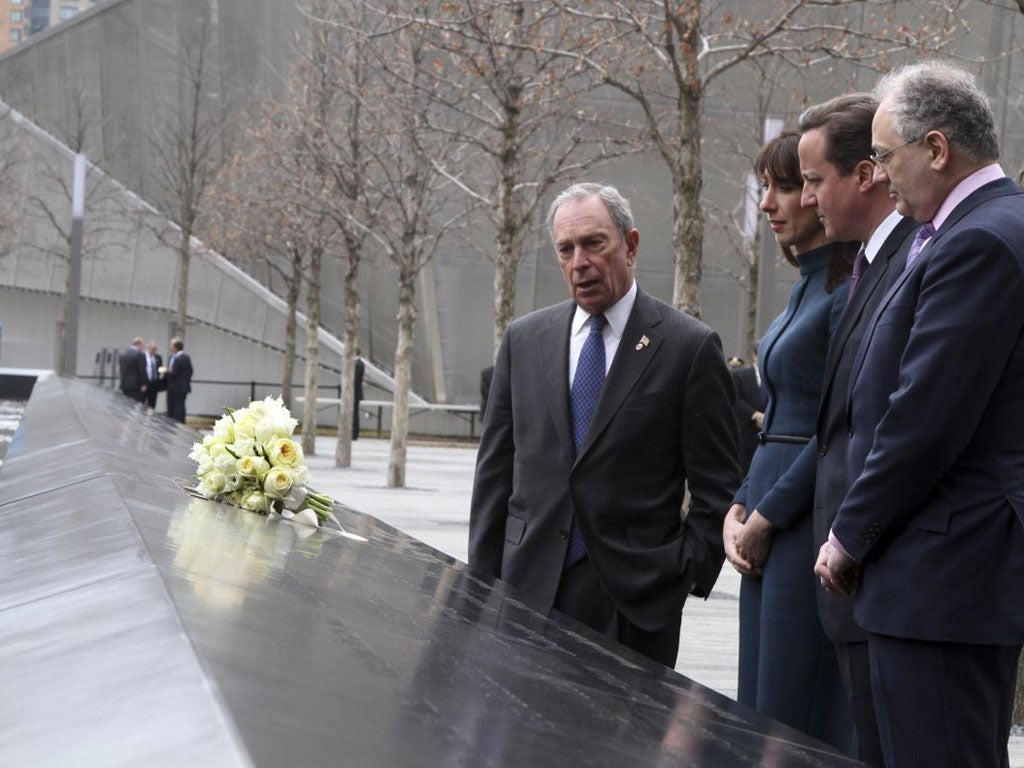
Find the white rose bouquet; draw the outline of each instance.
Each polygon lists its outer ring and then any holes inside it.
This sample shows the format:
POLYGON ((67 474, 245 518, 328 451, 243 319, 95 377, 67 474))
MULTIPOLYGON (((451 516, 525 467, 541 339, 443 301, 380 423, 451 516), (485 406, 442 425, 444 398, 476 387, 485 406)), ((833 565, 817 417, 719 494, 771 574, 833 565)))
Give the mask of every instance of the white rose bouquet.
POLYGON ((309 475, 300 445, 291 439, 297 423, 280 398, 268 397, 237 410, 228 408, 201 443, 195 443, 189 455, 197 464, 196 475, 199 481, 196 491, 206 498, 225 502, 263 514, 275 512, 287 518, 316 526, 327 520, 337 522, 332 513, 333 499, 308 488, 309 475))

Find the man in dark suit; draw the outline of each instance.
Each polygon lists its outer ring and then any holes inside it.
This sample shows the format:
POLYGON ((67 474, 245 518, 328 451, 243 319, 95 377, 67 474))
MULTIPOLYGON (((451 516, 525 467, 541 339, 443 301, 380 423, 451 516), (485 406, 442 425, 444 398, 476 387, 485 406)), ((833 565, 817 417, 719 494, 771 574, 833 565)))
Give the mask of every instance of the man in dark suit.
POLYGON ((849 378, 850 466, 864 465, 843 501, 815 568, 827 588, 844 594, 856 588, 855 619, 866 629, 880 738, 886 766, 1006 766, 1017 662, 1024 637, 1021 585, 1024 581, 1024 308, 1024 194, 1000 169, 994 115, 969 73, 942 62, 923 62, 886 75, 874 91, 880 103, 871 127, 876 179, 888 184, 899 212, 923 222, 903 272, 879 305, 867 327, 849 378))
POLYGON ((151 340, 146 343, 145 357, 146 361, 147 381, 146 402, 149 408, 155 408, 156 404, 157 396, 163 385, 163 381, 160 370, 163 365, 163 361, 162 356, 158 353, 156 343, 151 340))
POLYGON ((578 183, 560 194, 551 206, 549 222, 556 253, 572 299, 516 320, 507 330, 497 357, 477 463, 470 515, 469 566, 478 572, 501 578, 519 589, 521 597, 544 614, 555 608, 670 667, 676 663, 682 606, 688 593, 707 597, 725 559, 720 528, 738 481, 732 383, 718 338, 709 327, 638 290, 633 277, 639 239, 627 201, 612 187, 578 183), (682 509, 685 488, 691 493, 687 512, 682 509))
POLYGON ((734 410, 737 424, 739 447, 739 457, 741 474, 745 476, 749 469, 754 454, 757 448, 767 401, 761 385, 757 362, 757 355, 754 353, 752 365, 742 365, 731 371, 736 392, 734 410))
POLYGON ((167 416, 182 423, 186 422, 186 412, 185 403, 187 395, 191 390, 190 384, 193 373, 193 369, 190 358, 183 350, 183 342, 181 338, 175 337, 170 340, 171 355, 169 359, 166 374, 167 416))
POLYGON ((127 396, 139 402, 145 402, 147 388, 146 365, 143 338, 135 337, 132 341, 131 345, 121 356, 119 362, 120 369, 121 391, 127 396))
POLYGON ((361 351, 358 347, 354 350, 356 359, 355 359, 353 379, 353 405, 352 440, 358 440, 360 431, 360 404, 364 396, 363 389, 363 383, 365 372, 365 364, 361 357, 361 351))
MULTIPOLYGON (((918 224, 896 212, 887 185, 875 181, 871 156, 871 123, 878 105, 873 95, 854 92, 808 108, 798 119, 802 134, 798 150, 804 183, 802 205, 815 208, 830 240, 863 243, 854 266, 857 284, 851 284, 847 307, 833 337, 828 354, 816 429, 818 447, 813 514, 815 550, 825 542, 831 525, 850 484, 863 467, 850 470, 847 465, 848 424, 846 406, 850 371, 867 323, 887 290, 901 272, 918 224)), ((840 672, 856 723, 860 760, 872 766, 883 766, 871 688, 866 632, 853 622, 853 598, 833 594, 820 587, 817 591, 819 615, 825 632, 835 645, 840 672)))

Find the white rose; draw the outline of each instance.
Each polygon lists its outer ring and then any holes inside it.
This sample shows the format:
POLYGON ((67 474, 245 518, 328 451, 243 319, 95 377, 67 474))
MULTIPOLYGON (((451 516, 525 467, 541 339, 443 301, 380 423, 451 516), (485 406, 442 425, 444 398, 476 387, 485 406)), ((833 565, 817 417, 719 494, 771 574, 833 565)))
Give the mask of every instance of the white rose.
POLYGON ((281 437, 273 440, 265 446, 267 457, 272 465, 293 468, 300 466, 304 463, 303 453, 300 445, 290 439, 281 437))
POLYGON ((236 469, 238 474, 245 477, 260 477, 269 471, 271 467, 269 463, 265 458, 252 455, 247 455, 240 458, 236 461, 236 469))
POLYGON ((294 484, 294 473, 289 469, 283 466, 271 469, 266 475, 263 480, 263 490, 269 496, 277 498, 281 498, 288 494, 294 484))
POLYGON ((264 512, 268 512, 268 502, 266 497, 262 491, 254 490, 244 495, 241 499, 240 506, 247 510, 264 512))
POLYGON ((249 438, 253 438, 255 426, 257 420, 254 416, 249 408, 236 411, 233 415, 235 437, 237 442, 239 437, 249 438))
POLYGON ((199 492, 208 497, 212 497, 224 492, 227 478, 224 473, 217 471, 211 471, 203 476, 199 485, 199 492))
POLYGON ((310 474, 305 464, 302 464, 292 469, 295 476, 295 484, 302 486, 308 485, 310 481, 310 474))

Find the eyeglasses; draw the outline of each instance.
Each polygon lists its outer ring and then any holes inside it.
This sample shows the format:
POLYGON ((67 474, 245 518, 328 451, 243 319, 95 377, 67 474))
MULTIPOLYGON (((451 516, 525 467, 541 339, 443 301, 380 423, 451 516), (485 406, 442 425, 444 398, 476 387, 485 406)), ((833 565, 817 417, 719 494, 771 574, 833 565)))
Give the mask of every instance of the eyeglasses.
POLYGON ((880 153, 873 149, 868 159, 881 169, 887 166, 889 156, 896 152, 896 151, 909 145, 917 142, 920 140, 909 140, 900 145, 880 153))

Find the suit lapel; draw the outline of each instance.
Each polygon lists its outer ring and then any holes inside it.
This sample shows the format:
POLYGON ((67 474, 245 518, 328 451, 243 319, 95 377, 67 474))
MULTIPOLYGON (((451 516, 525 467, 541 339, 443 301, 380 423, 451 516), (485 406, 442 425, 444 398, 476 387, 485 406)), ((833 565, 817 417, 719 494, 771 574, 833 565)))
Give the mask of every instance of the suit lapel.
MULTIPOLYGON (((886 269, 882 270, 873 284, 871 293, 882 291, 887 293, 875 309, 863 336, 852 367, 849 386, 851 391, 858 376, 863 363, 865 352, 873 335, 877 318, 894 295, 907 278, 910 271, 906 269, 906 256, 913 236, 919 226, 913 219, 905 218, 887 239, 876 257, 876 261, 885 258, 886 269)), ((864 302, 870 297, 870 293, 865 293, 864 302)), ((845 394, 848 400, 848 392, 845 394)))
POLYGON ((571 410, 568 377, 569 338, 575 306, 572 302, 566 302, 567 311, 551 313, 547 326, 539 332, 536 345, 539 370, 544 384, 543 388, 550 414, 564 449, 571 458, 575 451, 571 420, 571 410))
POLYGON ((621 407, 624 401, 644 371, 654 358, 664 339, 655 329, 661 320, 655 301, 638 289, 635 304, 627 322, 586 437, 580 448, 578 459, 586 453, 621 407))

